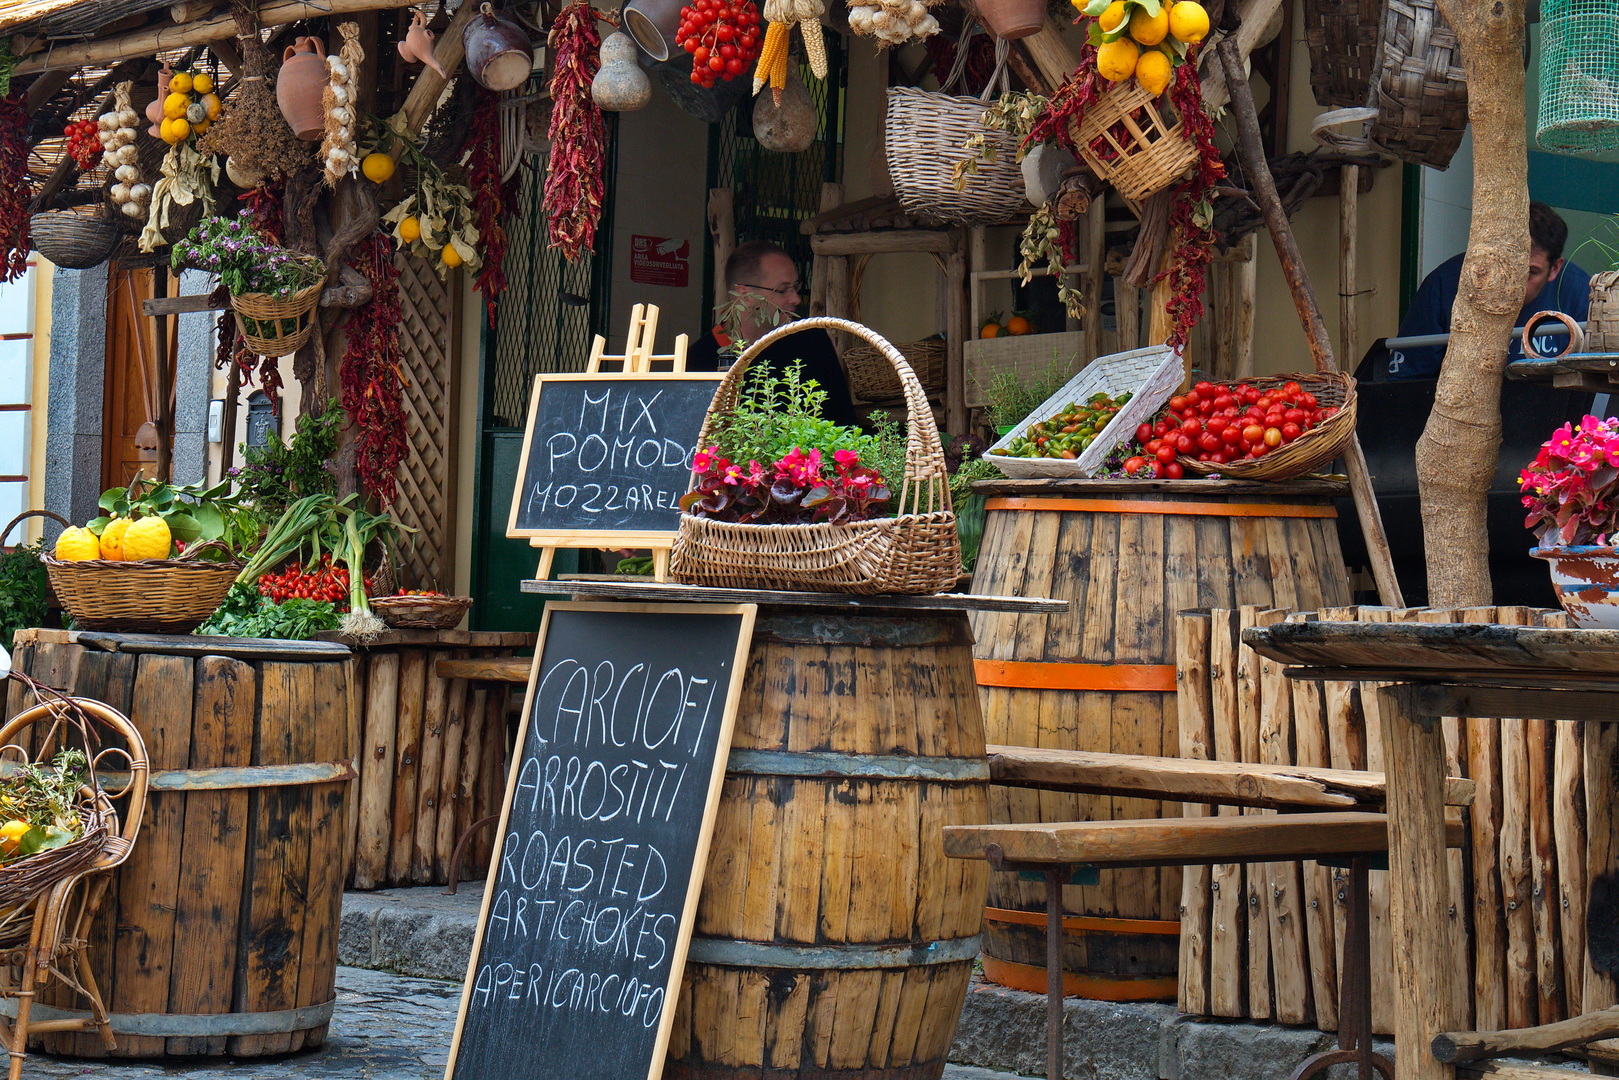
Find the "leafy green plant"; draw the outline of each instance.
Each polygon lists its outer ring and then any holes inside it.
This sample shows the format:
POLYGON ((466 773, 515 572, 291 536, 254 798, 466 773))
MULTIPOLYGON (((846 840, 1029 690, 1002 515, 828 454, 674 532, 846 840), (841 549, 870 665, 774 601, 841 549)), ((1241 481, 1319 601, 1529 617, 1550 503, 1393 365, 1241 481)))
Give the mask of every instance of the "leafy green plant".
POLYGON ((232 554, 246 552, 257 543, 261 527, 259 516, 232 493, 229 480, 210 487, 199 485, 176 485, 147 479, 138 473, 128 486, 109 489, 101 495, 98 505, 106 513, 90 521, 87 527, 99 537, 115 518, 162 517, 174 541, 181 544, 219 540, 225 543, 232 554))
POLYGON ((1016 371, 1003 369, 996 372, 987 387, 979 383, 979 388, 987 400, 985 408, 985 422, 995 428, 1017 424, 1065 386, 1074 375, 1075 360, 1054 354, 1047 364, 1026 376, 1016 371))
POLYGON ((15 630, 41 625, 46 614, 47 575, 41 559, 45 544, 42 539, 31 544, 20 544, 12 551, 0 556, 0 643, 8 652, 12 647, 15 630))
POLYGON ((328 465, 338 449, 338 434, 346 415, 337 398, 332 398, 324 412, 306 414, 299 418, 292 438, 284 443, 273 430, 262 447, 242 446, 244 465, 230 469, 228 476, 237 484, 238 497, 266 517, 282 514, 293 501, 308 495, 335 493, 336 479, 328 465))
POLYGON ((974 568, 981 544, 986 515, 985 497, 972 491, 971 484, 978 480, 1001 478, 1004 474, 994 463, 983 457, 965 458, 949 478, 952 503, 957 515, 957 529, 961 547, 963 567, 970 572, 974 568))
POLYGON ((254 223, 251 209, 243 209, 236 218, 210 217, 200 222, 185 239, 174 245, 171 262, 176 269, 190 267, 216 275, 232 295, 261 294, 285 297, 316 284, 325 278, 326 268, 318 258, 288 249, 271 241, 254 223))
POLYGON ((231 587, 226 599, 204 624, 193 632, 198 635, 308 640, 320 632, 341 628, 341 617, 331 602, 294 598, 277 603, 261 595, 252 587, 238 582, 231 587))

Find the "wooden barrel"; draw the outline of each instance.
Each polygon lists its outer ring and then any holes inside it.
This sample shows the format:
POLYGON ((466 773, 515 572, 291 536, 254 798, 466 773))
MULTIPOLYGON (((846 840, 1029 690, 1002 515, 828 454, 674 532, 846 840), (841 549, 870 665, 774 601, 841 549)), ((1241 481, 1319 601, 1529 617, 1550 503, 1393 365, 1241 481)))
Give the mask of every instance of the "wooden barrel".
POLYGON ((962 612, 842 611, 765 608, 757 624, 665 1074, 667 1080, 933 1080, 941 1075, 978 950, 986 871, 983 863, 943 857, 942 826, 986 820, 987 769, 967 619, 962 612))
MULTIPOLYGON (((1199 481, 995 481, 975 485, 987 497, 985 530, 972 588, 978 593, 1052 597, 1071 601, 1066 615, 973 612, 976 666, 989 743, 1177 757, 1174 613, 1183 609, 1251 605, 1306 610, 1350 601, 1332 501, 1345 486, 1323 481, 1267 482, 1199 481)), ((1110 1000, 1146 1000, 1175 998, 1181 873, 1177 868, 1141 868, 1079 875, 1066 889, 1065 981, 1071 993, 1110 1000)), ((1027 914, 1044 911, 1044 883, 1001 872, 991 876, 985 927, 985 974, 1006 985, 1044 990, 1044 922, 1027 914)), ((1182 806, 1135 799, 990 787, 990 820, 1000 822, 1099 820, 1180 815, 1182 806)))
MULTIPOLYGON (((100 700, 127 714, 147 743, 152 772, 146 817, 130 856, 120 868, 90 931, 89 961, 112 1018, 117 1057, 277 1055, 322 1044, 335 998, 336 943, 342 897, 346 799, 352 777, 349 689, 350 651, 342 644, 38 631, 18 632, 15 665, 47 684, 100 700)), ((42 1035, 39 1043, 50 1053, 87 1057, 110 1056, 95 1033, 42 1035)), ((58 983, 32 1012, 37 1021, 83 1009, 85 1003, 58 983)))

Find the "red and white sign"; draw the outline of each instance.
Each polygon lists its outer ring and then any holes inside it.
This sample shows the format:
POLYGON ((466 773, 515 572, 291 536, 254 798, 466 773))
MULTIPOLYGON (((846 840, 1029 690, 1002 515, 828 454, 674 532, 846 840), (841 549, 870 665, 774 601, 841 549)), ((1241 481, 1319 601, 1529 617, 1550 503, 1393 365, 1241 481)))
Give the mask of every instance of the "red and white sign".
POLYGON ((630 280, 638 284, 683 288, 688 286, 690 270, 690 242, 686 240, 642 235, 631 235, 630 280))

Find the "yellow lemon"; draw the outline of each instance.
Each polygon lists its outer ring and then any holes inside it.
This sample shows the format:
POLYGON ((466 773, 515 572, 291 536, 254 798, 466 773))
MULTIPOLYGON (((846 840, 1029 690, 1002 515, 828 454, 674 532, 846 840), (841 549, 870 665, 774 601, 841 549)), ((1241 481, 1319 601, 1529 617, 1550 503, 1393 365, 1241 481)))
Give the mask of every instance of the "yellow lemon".
POLYGON ((101 555, 98 538, 87 529, 68 527, 62 531, 55 545, 55 557, 62 561, 79 561, 100 559, 101 555))
POLYGON ((0 826, 0 851, 7 855, 15 853, 24 835, 28 833, 32 827, 26 820, 18 819, 13 819, 0 826))
POLYGON ((377 184, 385 183, 394 173, 396 165, 390 155, 382 153, 370 153, 362 160, 361 169, 366 178, 377 184))
POLYGON ((1122 37, 1114 41, 1102 44, 1097 51, 1097 71, 1107 80, 1117 82, 1130 78, 1134 72, 1140 51, 1136 43, 1128 37, 1122 37))
POLYGON ((166 118, 173 119, 184 115, 190 101, 188 94, 171 92, 164 100, 163 107, 163 114, 166 118))
POLYGON ((169 527, 161 517, 151 516, 139 519, 129 526, 123 536, 124 558, 131 560, 164 559, 169 556, 172 540, 169 527))
POLYGON ((398 234, 401 240, 407 243, 412 243, 419 239, 421 235, 420 223, 417 217, 407 216, 398 223, 398 234))
POLYGON ((199 72, 191 77, 191 90, 199 94, 208 94, 213 90, 214 84, 212 77, 205 72, 199 72))
POLYGON ((1144 46, 1154 46, 1162 42, 1168 32, 1171 17, 1166 7, 1161 7, 1158 15, 1154 16, 1148 14, 1145 8, 1137 6, 1133 11, 1130 20, 1129 32, 1136 42, 1144 46))
POLYGON ((104 528, 99 541, 102 559, 119 560, 124 559, 123 548, 123 537, 131 523, 130 518, 116 518, 104 528))
POLYGON ((191 125, 187 119, 183 117, 172 120, 171 142, 177 143, 183 141, 191 135, 191 125))
POLYGON ((173 75, 170 80, 169 89, 171 94, 187 94, 192 91, 194 84, 193 78, 189 73, 181 72, 173 75))
POLYGON ((1210 27, 1209 15, 1202 5, 1194 0, 1181 0, 1170 9, 1169 18, 1169 32, 1179 41, 1189 44, 1199 42, 1208 34, 1210 27))
POLYGON ((1117 29, 1124 22, 1126 15, 1126 5, 1124 0, 1113 0, 1098 19, 1098 26, 1105 33, 1110 33, 1117 29))
POLYGON ((205 120, 196 124, 192 125, 192 129, 193 133, 200 136, 206 133, 211 126, 211 121, 205 120))
POLYGON ((441 251, 441 260, 445 266, 453 269, 462 265, 463 260, 452 244, 446 244, 441 251))
POLYGON ((222 110, 222 104, 218 96, 209 92, 202 99, 202 104, 206 107, 207 115, 209 120, 214 120, 218 118, 222 110))
POLYGON ((1162 94, 1171 82, 1172 64, 1168 56, 1158 49, 1150 49, 1143 52, 1137 62, 1134 76, 1142 89, 1155 96, 1162 94))

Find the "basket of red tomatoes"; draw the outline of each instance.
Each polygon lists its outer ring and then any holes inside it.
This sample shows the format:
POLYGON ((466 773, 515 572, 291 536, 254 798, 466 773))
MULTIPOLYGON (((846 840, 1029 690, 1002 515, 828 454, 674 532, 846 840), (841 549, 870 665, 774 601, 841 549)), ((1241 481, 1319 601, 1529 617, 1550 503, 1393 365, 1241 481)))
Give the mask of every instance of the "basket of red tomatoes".
POLYGON ((399 595, 372 598, 370 602, 373 609, 390 628, 449 629, 457 626, 473 602, 472 596, 452 596, 433 590, 407 590, 399 595))
POLYGON ((1162 474, 1170 464, 1179 465, 1183 473, 1246 480, 1283 480, 1323 467, 1338 457, 1353 437, 1356 423, 1355 379, 1338 372, 1254 378, 1236 383, 1200 382, 1184 394, 1173 397, 1153 421, 1138 426, 1137 439, 1144 447, 1143 467, 1153 467, 1162 474))

